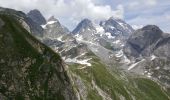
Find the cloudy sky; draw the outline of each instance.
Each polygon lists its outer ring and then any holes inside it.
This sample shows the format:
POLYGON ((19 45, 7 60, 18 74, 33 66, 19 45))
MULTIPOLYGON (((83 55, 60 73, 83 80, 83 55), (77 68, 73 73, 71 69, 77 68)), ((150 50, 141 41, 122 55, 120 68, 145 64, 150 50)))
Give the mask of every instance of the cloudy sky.
POLYGON ((135 28, 143 26, 143 25, 152 24, 158 25, 162 30, 166 32, 170 32, 170 0, 0 0, 0 6, 5 7, 12 8, 23 11, 27 13, 29 10, 34 9, 39 9, 43 14, 46 18, 48 18, 53 15, 60 20, 60 22, 66 26, 71 30, 75 27, 78 22, 84 18, 88 18, 96 22, 107 19, 112 16, 123 19, 124 20, 135 28))

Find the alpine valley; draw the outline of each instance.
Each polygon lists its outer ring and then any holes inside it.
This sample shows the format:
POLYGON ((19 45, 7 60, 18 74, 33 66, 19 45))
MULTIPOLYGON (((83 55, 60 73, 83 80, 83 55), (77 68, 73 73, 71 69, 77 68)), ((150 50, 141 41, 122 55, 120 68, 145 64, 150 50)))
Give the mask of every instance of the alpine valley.
POLYGON ((57 16, 52 16, 46 20, 39 10, 35 9, 26 14, 21 11, 17 11, 13 9, 3 8, 1 6, 0 11, 0 100, 170 100, 170 34, 164 32, 157 26, 153 25, 149 25, 137 30, 133 29, 130 25, 121 19, 112 17, 101 21, 97 24, 89 19, 85 18, 77 25, 73 31, 71 31, 61 23, 57 18, 57 16))

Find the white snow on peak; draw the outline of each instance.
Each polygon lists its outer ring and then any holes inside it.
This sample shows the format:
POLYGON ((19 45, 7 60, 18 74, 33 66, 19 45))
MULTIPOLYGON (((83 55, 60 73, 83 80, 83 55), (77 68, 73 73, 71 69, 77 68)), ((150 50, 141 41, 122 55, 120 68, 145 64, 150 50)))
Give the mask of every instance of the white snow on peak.
POLYGON ((97 33, 104 33, 104 31, 103 27, 99 26, 95 26, 96 28, 97 33))
POLYGON ((41 26, 44 30, 48 24, 49 25, 56 23, 58 21, 48 21, 45 25, 41 25, 41 26))
POLYGON ((146 59, 142 59, 141 61, 134 63, 129 66, 128 70, 130 70, 137 66, 137 65, 145 60, 146 59))
POLYGON ((151 58, 151 60, 155 60, 153 59, 158 58, 154 55, 152 55, 151 58))
POLYGON ((47 25, 56 23, 58 21, 49 21, 48 20, 47 25))
POLYGON ((113 39, 116 38, 112 36, 111 33, 107 32, 105 34, 109 39, 113 39))
POLYGON ((119 22, 117 23, 125 29, 131 32, 131 30, 129 30, 128 25, 125 23, 119 22))

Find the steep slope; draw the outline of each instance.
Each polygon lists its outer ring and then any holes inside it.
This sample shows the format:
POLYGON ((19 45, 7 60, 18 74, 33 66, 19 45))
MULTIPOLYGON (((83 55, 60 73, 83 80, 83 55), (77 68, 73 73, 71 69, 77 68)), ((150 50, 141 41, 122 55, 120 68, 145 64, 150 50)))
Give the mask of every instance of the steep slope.
POLYGON ((120 51, 122 51, 125 42, 128 37, 133 31, 132 27, 123 21, 119 19, 109 18, 108 20, 104 21, 101 22, 100 25, 95 24, 91 21, 88 19, 86 19, 82 20, 72 32, 74 35, 76 39, 79 43, 83 43, 87 45, 89 49, 95 53, 95 55, 96 55, 102 59, 102 61, 108 63, 112 63, 113 59, 121 59, 125 60, 124 54, 123 56, 120 51), (119 57, 121 55, 123 57, 119 57), (118 56, 118 58, 116 58, 117 56, 118 56))
POLYGON ((20 22, 25 29, 33 35, 37 37, 35 38, 39 38, 39 39, 43 37, 43 30, 44 32, 43 28, 36 23, 24 13, 20 11, 17 11, 12 9, 4 8, 0 7, 0 14, 1 14, 11 15, 20 22))
POLYGON ((26 100, 24 99, 31 100, 66 100, 76 100, 76 98, 69 78, 67 73, 65 69, 65 66, 62 60, 59 55, 55 53, 49 48, 41 43, 33 37, 31 36, 15 18, 13 15, 12 15, 1 13, 0 16, 0 71, 0 98, 4 100, 14 99, 15 100, 26 100))
POLYGON ((46 24, 41 26, 45 29, 44 37, 47 37, 55 39, 61 36, 69 34, 69 30, 62 25, 60 23, 54 16, 51 16, 48 20, 46 24))
MULTIPOLYGON (((114 59, 111 60, 113 64, 106 64, 102 59, 98 57, 97 53, 93 51, 102 51, 104 52, 98 52, 98 54, 102 54, 103 58, 111 56, 112 51, 107 49, 103 46, 99 45, 94 42, 82 39, 81 36, 76 36, 76 40, 72 34, 65 33, 65 29, 64 31, 62 27, 63 25, 59 24, 58 25, 59 21, 52 17, 48 21, 43 27, 44 28, 46 32, 43 34, 50 34, 43 37, 42 42, 46 41, 45 43, 53 49, 53 50, 58 51, 63 58, 67 63, 68 67, 69 75, 71 75, 71 81, 74 83, 73 86, 76 92, 77 96, 79 100, 125 100, 123 99, 130 100, 168 100, 169 98, 168 93, 159 85, 155 82, 143 76, 138 75, 134 74, 125 73, 125 72, 118 70, 121 65, 114 59), (110 52, 111 52, 109 55, 110 56, 106 55, 108 50, 110 52)), ((110 35, 112 33, 104 34, 106 33, 103 28, 99 26, 95 27, 94 31, 99 31, 99 29, 101 29, 98 35, 96 36, 101 36, 99 35, 103 33, 102 39, 103 38, 109 39, 109 37, 114 37, 110 35)), ((77 33, 81 35, 86 34, 90 34, 90 31, 83 33, 77 33)), ((119 57, 123 51, 119 53, 116 53, 117 57, 119 57)), ((117 45, 122 45, 117 43, 119 42, 114 40, 117 45)), ((87 28, 83 26, 83 28, 89 30, 89 26, 87 28)), ((87 30, 81 30, 83 31, 81 32, 85 31, 87 30)), ((118 51, 120 50, 116 50, 116 52, 118 51)), ((102 43, 104 42, 99 42, 102 43)))
POLYGON ((33 10, 32 10, 29 12, 28 12, 27 16, 30 18, 36 23, 40 26, 41 25, 42 25, 46 24, 46 20, 45 19, 39 10, 35 9, 33 10))
MULTIPOLYGON (((135 77, 123 72, 118 71, 119 64, 113 58, 112 61, 112 65, 107 65, 98 56, 92 52, 90 47, 93 47, 93 49, 97 49, 99 46, 94 43, 91 43, 80 38, 74 39, 74 36, 70 34, 69 35, 72 39, 63 38, 69 34, 63 32, 61 33, 63 34, 58 33, 58 29, 59 31, 62 27, 61 23, 60 26, 56 26, 55 23, 51 23, 49 28, 47 23, 45 29, 47 33, 45 34, 50 34, 50 32, 52 32, 54 38, 51 37, 51 40, 46 44, 56 51, 59 51, 60 54, 63 58, 66 63, 67 63, 69 72, 72 78, 74 88, 76 89, 76 93, 79 99, 86 100, 124 100, 122 99, 131 100, 150 100, 161 99, 168 100, 169 98, 165 90, 161 89, 161 88, 157 83, 153 82, 153 81, 141 76, 137 76, 135 77), (53 30, 53 31, 49 31, 49 30, 53 30), (60 43, 62 44, 58 44, 58 42, 60 43)), ((105 56, 105 52, 99 52, 105 56)), ((82 26, 86 28, 83 23, 83 25, 82 26)), ((104 50, 108 50, 103 47, 104 50)), ((45 38, 49 37, 50 36, 46 36, 45 38)), ((88 24, 89 20, 88 22, 84 23, 88 24)), ((99 47, 102 48, 102 46, 99 47)), ((89 26, 87 29, 88 30, 89 26)))
POLYGON ((104 28, 105 32, 108 32, 112 34, 112 36, 129 36, 132 32, 133 34, 134 30, 131 26, 121 19, 117 19, 113 17, 111 17, 107 20, 103 21, 100 22, 100 26, 102 26, 104 28))
POLYGON ((165 33, 159 29, 160 28, 154 25, 148 25, 138 30, 135 33, 130 36, 128 40, 124 49, 124 52, 129 59, 130 59, 132 64, 128 67, 126 67, 126 69, 128 68, 128 70, 139 74, 143 74, 150 78, 152 78, 162 83, 166 88, 170 90, 170 63, 169 65, 170 61, 169 59, 170 57, 169 49, 170 51, 170 35, 165 33))
POLYGON ((103 63, 100 59, 91 52, 84 54, 84 56, 88 56, 92 59, 87 62, 91 64, 90 66, 75 63, 69 64, 69 70, 71 71, 73 82, 74 80, 74 87, 78 89, 77 90, 79 94, 79 98, 83 100, 132 100, 168 100, 170 99, 167 92, 162 89, 158 84, 151 80, 141 76, 136 75, 130 75, 127 73, 121 72, 116 68, 120 65, 116 63, 115 63, 110 67, 104 64, 103 63))
POLYGON ((144 28, 137 30, 134 34, 133 32, 133 36, 132 34, 127 41, 127 42, 126 46, 124 50, 127 56, 129 54, 130 56, 134 56, 136 58, 140 56, 140 55, 143 56, 149 56, 153 53, 155 46, 157 43, 158 42, 162 39, 162 35, 163 33, 157 26, 151 25, 150 25, 143 27, 144 28), (131 50, 128 50, 129 49, 131 50))

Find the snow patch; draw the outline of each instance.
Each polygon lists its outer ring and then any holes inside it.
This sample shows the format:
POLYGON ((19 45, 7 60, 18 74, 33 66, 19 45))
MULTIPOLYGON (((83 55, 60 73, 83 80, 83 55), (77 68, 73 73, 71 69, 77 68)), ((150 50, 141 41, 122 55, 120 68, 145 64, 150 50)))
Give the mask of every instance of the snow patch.
POLYGON ((84 40, 83 39, 82 35, 76 34, 75 36, 78 41, 84 40))
POLYGON ((58 21, 48 21, 45 25, 41 25, 42 28, 45 29, 46 29, 47 25, 50 25, 56 23, 58 21))
POLYGON ((151 56, 151 61, 155 59, 156 58, 158 58, 154 55, 151 56))
POLYGON ((58 21, 48 21, 46 25, 48 25, 56 23, 58 21))
POLYGON ((124 62, 128 64, 132 63, 131 62, 127 57, 125 54, 123 57, 124 58, 124 62))
POLYGON ((104 34, 110 39, 116 38, 112 36, 111 33, 107 32, 104 34))
POLYGON ((147 73, 147 77, 150 78, 151 78, 152 73, 151 75, 151 73, 147 73))
POLYGON ((77 58, 83 55, 85 54, 83 54, 81 55, 76 57, 72 59, 70 58, 65 59, 65 57, 62 58, 66 61, 64 62, 70 62, 84 65, 91 66, 91 63, 87 62, 93 58, 91 58, 82 60, 78 60, 77 58))
POLYGON ((123 50, 121 50, 114 55, 119 58, 123 56, 124 54, 123 55, 123 50))
POLYGON ((142 59, 141 61, 131 64, 128 69, 129 70, 134 69, 132 68, 136 67, 136 65, 137 65, 145 60, 146 59, 142 59))
POLYGON ((62 37, 64 36, 61 36, 57 38, 58 41, 62 41, 62 37))
POLYGON ((46 27, 46 25, 41 25, 41 26, 44 30, 46 27))
POLYGON ((120 40, 117 40, 112 43, 117 44, 121 42, 120 40))
POLYGON ((104 31, 103 27, 99 26, 96 26, 96 29, 97 33, 104 33, 104 31))

